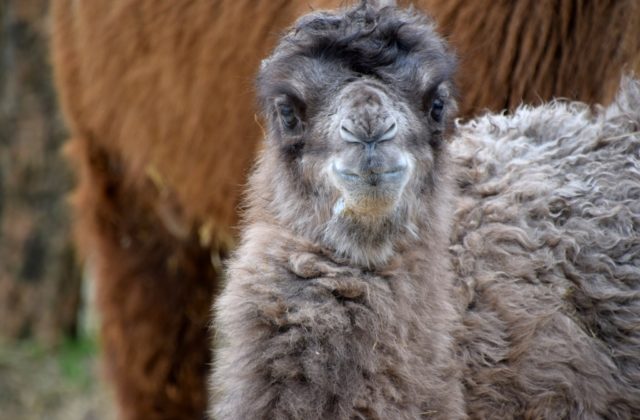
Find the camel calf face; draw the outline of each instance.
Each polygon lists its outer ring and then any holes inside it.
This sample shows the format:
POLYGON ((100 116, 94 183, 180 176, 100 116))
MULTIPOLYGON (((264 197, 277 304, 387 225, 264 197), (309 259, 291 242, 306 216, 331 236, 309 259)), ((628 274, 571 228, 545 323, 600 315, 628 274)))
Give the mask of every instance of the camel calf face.
POLYGON ((284 171, 295 175, 291 181, 323 222, 323 242, 335 248, 345 247, 345 253, 361 262, 384 261, 389 253, 394 237, 413 224, 417 207, 434 198, 435 179, 441 175, 445 128, 456 107, 452 94, 451 78, 455 68, 455 60, 429 20, 413 11, 365 5, 344 11, 313 13, 300 19, 278 45, 272 56, 263 62, 258 81, 259 98, 269 126, 268 145, 278 157, 284 171))

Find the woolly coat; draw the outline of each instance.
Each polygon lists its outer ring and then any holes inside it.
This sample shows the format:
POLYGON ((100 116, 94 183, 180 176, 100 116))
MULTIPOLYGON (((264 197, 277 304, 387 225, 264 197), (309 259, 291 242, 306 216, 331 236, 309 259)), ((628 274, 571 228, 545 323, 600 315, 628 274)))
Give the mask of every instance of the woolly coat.
POLYGON ((475 418, 512 418, 633 419, 640 415, 640 82, 626 79, 614 103, 607 108, 591 107, 581 103, 554 102, 540 107, 521 107, 511 116, 489 114, 460 126, 452 147, 460 191, 450 249, 455 275, 461 289, 455 300, 463 314, 464 329, 460 341, 460 361, 465 365, 464 378, 468 412, 475 418))
POLYGON ((626 79, 616 100, 610 107, 592 109, 581 103, 554 102, 537 108, 522 107, 511 116, 490 114, 461 125, 450 147, 459 190, 449 248, 429 245, 427 238, 418 248, 401 250, 387 267, 371 270, 350 265, 319 246, 297 238, 265 213, 246 222, 241 245, 229 264, 228 283, 216 305, 216 368, 212 380, 212 414, 217 418, 465 418, 637 418, 640 414, 640 90, 639 82, 626 79))

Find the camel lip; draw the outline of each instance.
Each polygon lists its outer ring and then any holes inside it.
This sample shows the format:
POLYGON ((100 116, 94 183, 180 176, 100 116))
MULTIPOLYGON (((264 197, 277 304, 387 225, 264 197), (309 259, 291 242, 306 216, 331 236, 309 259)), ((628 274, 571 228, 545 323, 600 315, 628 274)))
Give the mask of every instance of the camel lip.
POLYGON ((364 183, 373 186, 383 183, 391 182, 397 182, 402 181, 407 170, 407 164, 402 164, 387 168, 382 168, 372 169, 363 174, 350 169, 339 169, 334 162, 332 165, 332 170, 341 180, 353 183, 364 183))

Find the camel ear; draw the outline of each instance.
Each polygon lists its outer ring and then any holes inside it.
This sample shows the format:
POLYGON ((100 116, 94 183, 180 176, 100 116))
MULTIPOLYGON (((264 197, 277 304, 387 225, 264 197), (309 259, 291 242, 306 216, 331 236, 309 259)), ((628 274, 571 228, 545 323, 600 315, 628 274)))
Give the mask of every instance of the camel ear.
POLYGON ((364 3, 368 4, 374 8, 374 9, 379 10, 385 7, 394 7, 397 5, 395 0, 363 0, 364 3))

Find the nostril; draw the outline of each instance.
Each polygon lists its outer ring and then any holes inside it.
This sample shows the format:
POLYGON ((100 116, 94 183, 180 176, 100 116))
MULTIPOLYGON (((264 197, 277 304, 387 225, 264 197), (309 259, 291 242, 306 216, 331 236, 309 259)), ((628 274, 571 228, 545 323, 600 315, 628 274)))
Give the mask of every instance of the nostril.
POLYGON ((396 135, 398 130, 396 122, 394 121, 384 133, 379 137, 377 141, 380 142, 392 140, 396 135))
POLYGON ((363 143, 363 140, 362 140, 346 127, 344 123, 343 123, 340 128, 340 135, 342 139, 349 143, 363 143))

